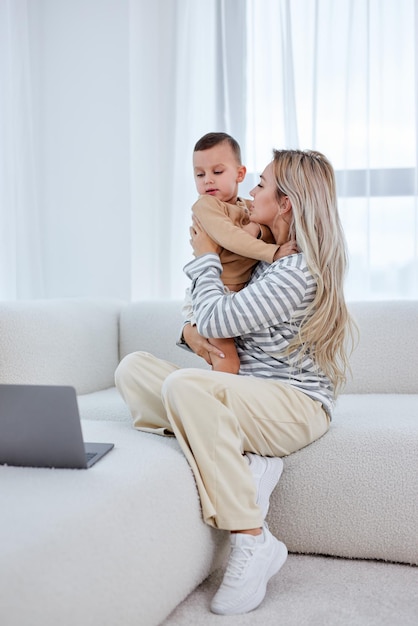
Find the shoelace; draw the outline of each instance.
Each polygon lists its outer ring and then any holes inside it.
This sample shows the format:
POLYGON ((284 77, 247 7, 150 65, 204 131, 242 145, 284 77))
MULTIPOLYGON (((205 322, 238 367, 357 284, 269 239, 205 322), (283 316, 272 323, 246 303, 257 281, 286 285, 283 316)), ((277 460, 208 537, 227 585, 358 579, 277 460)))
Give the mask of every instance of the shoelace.
POLYGON ((225 578, 230 578, 237 579, 241 578, 244 574, 250 560, 253 555, 256 546, 237 546, 233 548, 229 561, 225 574, 225 578))

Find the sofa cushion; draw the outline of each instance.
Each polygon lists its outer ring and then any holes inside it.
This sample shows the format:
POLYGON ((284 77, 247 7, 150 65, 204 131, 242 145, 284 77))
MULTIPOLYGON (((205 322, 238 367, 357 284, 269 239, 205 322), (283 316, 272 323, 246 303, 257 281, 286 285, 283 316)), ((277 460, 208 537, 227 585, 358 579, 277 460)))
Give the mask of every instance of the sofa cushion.
POLYGON ((318 441, 284 459, 285 465, 282 477, 273 495, 269 515, 271 529, 287 544, 290 552, 317 553, 344 557, 377 559, 418 564, 417 503, 418 468, 418 395, 362 394, 341 396, 329 432, 318 441))
POLYGON ((121 310, 120 321, 120 355, 121 359, 129 353, 139 350, 149 352, 158 357, 184 367, 209 367, 204 360, 191 352, 176 345, 182 326, 181 301, 163 301, 161 302, 132 302, 121 310))
POLYGON ((87 421, 82 424, 86 441, 114 442, 115 448, 89 470, 60 470, 2 467, 2 488, 0 492, 0 508, 2 512, 2 556, 0 564, 0 613, 6 616, 7 626, 33 624, 69 626, 100 623, 104 626, 157 625, 209 574, 222 556, 227 534, 210 528, 202 520, 199 498, 192 472, 175 439, 139 432, 126 424, 109 422, 87 421))
POLYGON ((105 389, 114 385, 114 371, 118 363, 118 326, 120 302, 70 298, 64 299, 6 302, 0 303, 0 382, 12 384, 53 384, 74 386, 79 394, 105 389))
POLYGON ((350 359, 352 367, 353 377, 348 379, 344 393, 395 393, 418 394, 418 352, 416 345, 418 334, 418 317, 416 301, 389 301, 387 302, 350 302, 349 308, 359 328, 359 342, 350 359))
POLYGON ((128 422, 132 426, 132 418, 128 408, 115 386, 107 389, 87 394, 80 395, 77 397, 80 414, 81 419, 120 421, 128 422))

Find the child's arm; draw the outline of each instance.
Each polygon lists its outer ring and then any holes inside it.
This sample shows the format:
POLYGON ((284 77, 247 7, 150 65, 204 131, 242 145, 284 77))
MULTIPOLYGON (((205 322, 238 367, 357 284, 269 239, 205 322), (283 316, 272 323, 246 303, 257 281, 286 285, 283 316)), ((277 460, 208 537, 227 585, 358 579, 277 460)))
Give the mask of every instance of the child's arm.
POLYGON ((224 248, 239 255, 257 260, 262 260, 271 263, 278 249, 278 245, 274 243, 270 244, 258 239, 238 225, 233 223, 227 212, 226 204, 211 196, 201 196, 197 202, 193 205, 192 209, 206 233, 217 243, 224 248))
POLYGON ((275 261, 286 256, 293 254, 297 254, 299 251, 298 247, 295 240, 290 240, 281 245, 274 256, 273 261, 275 261))
POLYGON ((261 239, 265 242, 265 238, 261 235, 263 235, 263 231, 259 224, 258 224, 254 222, 249 222, 241 227, 244 231, 248 233, 252 236, 261 239))

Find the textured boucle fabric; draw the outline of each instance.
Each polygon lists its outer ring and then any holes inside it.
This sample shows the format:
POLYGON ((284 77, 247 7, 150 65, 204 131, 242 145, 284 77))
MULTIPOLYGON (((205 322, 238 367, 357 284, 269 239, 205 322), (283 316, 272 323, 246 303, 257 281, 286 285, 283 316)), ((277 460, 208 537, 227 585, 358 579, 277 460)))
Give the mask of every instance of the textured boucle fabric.
POLYGON ((327 557, 299 555, 290 554, 284 566, 279 573, 270 579, 265 599, 255 611, 245 614, 222 617, 212 614, 209 609, 210 603, 222 580, 223 570, 217 570, 166 619, 161 626, 395 626, 418 626, 418 568, 406 565, 394 564, 373 561, 351 560, 327 557))
POLYGON ((385 393, 418 394, 418 306, 416 301, 389 301, 387 302, 353 302, 349 304, 349 309, 359 329, 359 342, 351 357, 352 372, 353 376, 348 380, 344 393, 385 393))
MULTIPOLYGON (((0 625, 11 626, 41 625, 131 626, 160 624, 178 603, 200 583, 225 554, 225 533, 204 526, 193 475, 175 440, 133 430, 128 410, 114 387, 114 372, 119 358, 132 351, 145 350, 186 367, 205 366, 201 359, 176 346, 181 324, 181 302, 105 302, 67 299, 60 300, 0 303, 0 382, 72 384, 76 387, 86 440, 115 442, 115 449, 88 471, 55 470, 0 467, 0 625)), ((353 377, 338 401, 330 431, 315 443, 284 459, 284 473, 272 496, 268 520, 271 529, 294 552, 418 563, 417 527, 418 523, 418 350, 418 307, 416 302, 350 303, 360 331, 360 343, 352 357, 353 377)), ((311 621, 309 595, 291 580, 289 594, 305 607, 306 624, 311 621)), ((325 582, 311 593, 332 598, 334 591, 325 582)), ((323 621, 320 607, 316 623, 337 623, 334 612, 323 621)), ((310 582, 315 581, 315 566, 304 570, 310 582)), ((285 604, 273 617, 274 623, 287 613, 285 604)), ((342 577, 345 569, 335 566, 335 577, 342 577)), ((194 616, 178 623, 200 623, 194 616)), ((204 616, 210 615, 207 601, 204 616)))
MULTIPOLYGON (((359 333, 359 341, 351 356, 352 374, 347 383, 344 393, 418 393, 418 352, 415 340, 409 339, 418 337, 418 309, 416 301, 393 301, 389 302, 349 302, 349 309, 358 327, 359 333)), ((120 358, 135 350, 143 350, 184 367, 206 367, 205 363, 194 355, 177 347, 175 343, 179 335, 182 322, 181 312, 182 304, 179 300, 178 301, 135 302, 121 309, 120 328, 120 358)))
POLYGON ((119 393, 115 387, 112 387, 107 389, 87 394, 79 395, 77 399, 81 418, 91 420, 103 420, 127 422, 132 425, 132 419, 128 408, 119 393))
POLYGON ((112 441, 116 447, 89 470, 58 470, 23 468, 2 468, 0 498, 1 520, 0 597, 0 623, 9 626, 33 625, 59 626, 117 626, 157 625, 207 576, 216 564, 214 553, 227 538, 226 533, 213 531, 202 520, 198 495, 192 473, 175 440, 138 432, 126 424, 90 421, 82 423, 86 441, 112 441))
POLYGON ((341 396, 329 432, 316 442, 284 459, 285 465, 281 480, 272 497, 269 518, 271 528, 287 545, 291 552, 315 553, 354 558, 365 558, 418 564, 418 451, 418 395, 365 394, 341 396))
POLYGON ((118 325, 120 305, 117 301, 107 301, 76 299, 64 299, 5 302, 0 303, 0 381, 4 383, 72 385, 80 395, 114 386, 114 371, 118 362, 118 325))
POLYGON ((169 361, 183 367, 208 367, 205 362, 190 351, 180 348, 176 344, 181 332, 182 322, 182 303, 178 301, 168 301, 156 302, 134 302, 121 310, 120 323, 120 358, 131 352, 140 350, 152 353, 159 358, 169 361))

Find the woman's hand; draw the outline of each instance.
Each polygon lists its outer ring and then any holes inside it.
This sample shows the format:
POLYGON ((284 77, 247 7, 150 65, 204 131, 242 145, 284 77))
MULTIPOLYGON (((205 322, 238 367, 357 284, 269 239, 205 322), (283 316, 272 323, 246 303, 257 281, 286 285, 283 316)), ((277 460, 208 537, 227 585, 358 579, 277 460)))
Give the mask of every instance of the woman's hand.
POLYGON ((217 348, 213 345, 209 343, 209 341, 198 333, 196 326, 192 326, 191 324, 186 324, 183 329, 183 337, 185 341, 194 353, 201 357, 210 365, 212 365, 211 358, 212 354, 219 356, 220 358, 224 358, 224 354, 217 348))
POLYGON ((189 230, 190 232, 190 243, 193 249, 195 256, 198 256, 209 253, 214 253, 219 254, 223 247, 220 246, 210 238, 201 226, 199 220, 193 215, 193 221, 192 225, 189 230))

